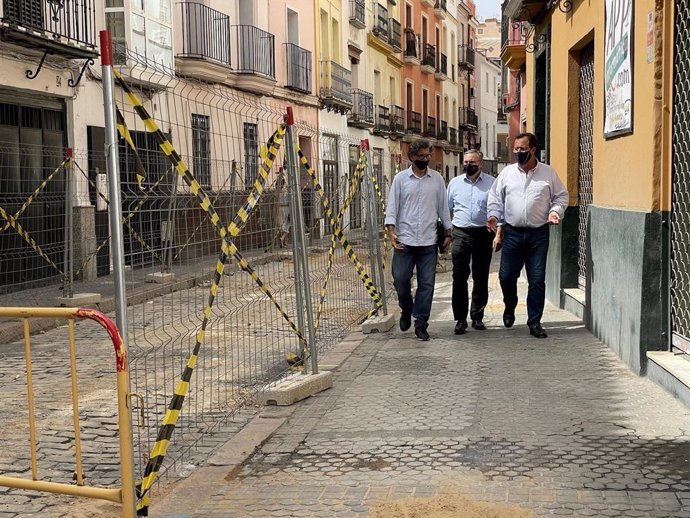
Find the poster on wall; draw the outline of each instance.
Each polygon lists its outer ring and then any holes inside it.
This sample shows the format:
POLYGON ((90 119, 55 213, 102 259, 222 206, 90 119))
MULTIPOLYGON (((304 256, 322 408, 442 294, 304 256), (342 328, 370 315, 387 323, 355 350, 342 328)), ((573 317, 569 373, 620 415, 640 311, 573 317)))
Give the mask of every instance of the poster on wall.
POLYGON ((634 0, 606 0, 605 5, 605 81, 604 134, 606 138, 632 133, 633 129, 633 50, 634 28, 633 16, 634 12, 634 0))

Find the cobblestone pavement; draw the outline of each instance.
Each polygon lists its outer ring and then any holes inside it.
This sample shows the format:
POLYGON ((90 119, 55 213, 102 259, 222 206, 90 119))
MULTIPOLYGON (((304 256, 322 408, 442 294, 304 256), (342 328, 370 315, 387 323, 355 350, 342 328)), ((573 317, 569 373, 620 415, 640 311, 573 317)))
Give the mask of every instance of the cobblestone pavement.
MULTIPOLYGON (((565 516, 690 517, 690 422, 688 409, 654 383, 633 373, 568 313, 549 307, 544 319, 549 339, 532 339, 523 323, 508 330, 499 325, 501 309, 495 277, 488 315, 489 331, 453 336, 449 273, 439 276, 429 343, 418 342, 409 331, 348 338, 362 342, 335 372, 335 387, 298 404, 285 424, 239 470, 208 481, 213 487, 209 497, 174 511, 160 506, 158 516, 202 517, 369 516, 377 503, 408 497, 460 494, 479 501, 504 502, 529 509, 537 516, 565 516)), ((263 413, 268 416, 283 409, 268 407, 263 413)))

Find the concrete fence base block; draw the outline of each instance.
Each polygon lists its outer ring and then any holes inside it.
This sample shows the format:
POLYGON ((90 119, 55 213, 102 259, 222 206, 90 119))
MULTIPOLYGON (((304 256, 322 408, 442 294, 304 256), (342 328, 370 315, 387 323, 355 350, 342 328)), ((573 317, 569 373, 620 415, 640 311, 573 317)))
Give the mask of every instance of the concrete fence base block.
POLYGON ((395 317, 391 314, 372 317, 361 324, 362 333, 366 334, 370 334, 375 332, 382 333, 390 331, 395 326, 395 317))
POLYGON ((286 406, 305 399, 322 391, 332 387, 333 383, 333 377, 331 372, 327 371, 316 374, 294 374, 274 386, 265 389, 258 399, 265 405, 275 405, 286 406))
POLYGON ((175 278, 175 274, 171 273, 155 272, 147 275, 147 282, 158 283, 162 284, 172 282, 175 278))
POLYGON ((60 307, 79 307, 97 304, 101 302, 101 295, 98 293, 76 293, 71 297, 59 297, 55 299, 54 305, 60 307))

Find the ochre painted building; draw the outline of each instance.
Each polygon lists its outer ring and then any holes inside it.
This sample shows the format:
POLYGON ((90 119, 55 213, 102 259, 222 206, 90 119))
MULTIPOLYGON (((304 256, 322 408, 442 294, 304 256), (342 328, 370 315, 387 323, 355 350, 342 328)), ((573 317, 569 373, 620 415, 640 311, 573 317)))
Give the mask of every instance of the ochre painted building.
POLYGON ((648 351, 687 350, 690 333, 690 284, 688 277, 690 211, 688 161, 684 143, 690 136, 681 132, 687 119, 687 95, 680 89, 673 99, 673 83, 686 84, 690 64, 682 52, 674 55, 673 41, 687 41, 688 2, 665 2, 650 0, 593 0, 586 2, 551 2, 508 0, 503 4, 503 18, 522 22, 522 32, 526 37, 524 53, 504 46, 503 59, 515 63, 524 57, 524 66, 511 66, 516 77, 524 73, 524 127, 539 137, 542 160, 552 164, 569 188, 570 205, 563 224, 552 228, 547 277, 547 296, 555 303, 582 315, 587 327, 614 350, 637 373, 657 367, 657 361, 648 362, 648 351))

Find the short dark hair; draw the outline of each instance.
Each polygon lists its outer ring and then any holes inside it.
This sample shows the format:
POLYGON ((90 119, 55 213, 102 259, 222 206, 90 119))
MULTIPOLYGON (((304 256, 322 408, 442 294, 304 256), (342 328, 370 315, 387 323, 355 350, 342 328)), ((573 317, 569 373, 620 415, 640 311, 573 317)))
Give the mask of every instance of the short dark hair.
POLYGON ((528 132, 524 132, 519 134, 515 137, 515 141, 516 140, 524 138, 527 138, 530 148, 537 148, 538 146, 538 142, 536 136, 532 133, 528 132))
POLYGON ((433 147, 428 139, 419 139, 410 143, 408 151, 408 156, 415 155, 417 154, 418 150, 424 148, 428 148, 432 153, 433 147))

